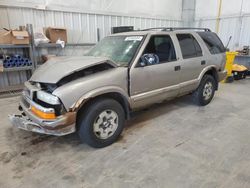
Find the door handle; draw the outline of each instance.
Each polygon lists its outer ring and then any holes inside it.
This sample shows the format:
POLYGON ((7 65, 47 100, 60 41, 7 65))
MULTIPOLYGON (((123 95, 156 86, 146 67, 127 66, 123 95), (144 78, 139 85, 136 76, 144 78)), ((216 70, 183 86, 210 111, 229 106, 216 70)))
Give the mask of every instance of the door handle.
POLYGON ((176 71, 180 71, 181 70, 181 66, 175 66, 174 70, 176 71))
POLYGON ((204 59, 202 62, 201 60, 201 65, 205 65, 206 63, 206 61, 204 59))

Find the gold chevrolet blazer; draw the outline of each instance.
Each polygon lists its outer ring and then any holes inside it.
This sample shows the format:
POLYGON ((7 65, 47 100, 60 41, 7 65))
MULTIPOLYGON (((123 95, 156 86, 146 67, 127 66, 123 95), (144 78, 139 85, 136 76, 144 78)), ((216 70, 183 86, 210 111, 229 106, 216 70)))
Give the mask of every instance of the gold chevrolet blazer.
POLYGON ((225 48, 217 35, 208 29, 198 28, 152 28, 147 30, 115 34, 104 38, 83 57, 57 57, 49 60, 35 71, 31 78, 26 83, 21 98, 19 109, 20 115, 9 115, 10 120, 14 126, 22 129, 39 133, 60 136, 66 135, 75 132, 79 134, 80 139, 92 147, 101 148, 111 144, 117 140, 123 129, 125 120, 130 118, 131 112, 159 102, 192 93, 195 103, 203 106, 208 104, 212 99, 220 81, 226 77, 225 64, 225 48))

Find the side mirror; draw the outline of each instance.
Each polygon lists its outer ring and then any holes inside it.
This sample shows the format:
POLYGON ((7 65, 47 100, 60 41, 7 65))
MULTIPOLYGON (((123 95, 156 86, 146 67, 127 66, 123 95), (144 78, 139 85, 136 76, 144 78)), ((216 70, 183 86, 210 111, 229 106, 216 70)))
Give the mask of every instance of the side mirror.
POLYGON ((159 57, 155 54, 144 54, 141 58, 141 59, 140 63, 139 63, 141 67, 144 67, 150 65, 159 64, 159 57))

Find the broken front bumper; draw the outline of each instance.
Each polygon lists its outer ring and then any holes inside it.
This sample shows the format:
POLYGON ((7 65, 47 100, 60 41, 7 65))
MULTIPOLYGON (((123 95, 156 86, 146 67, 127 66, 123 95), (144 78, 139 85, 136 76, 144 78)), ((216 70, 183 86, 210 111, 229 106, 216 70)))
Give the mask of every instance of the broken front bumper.
POLYGON ((29 99, 24 97, 23 97, 21 102, 20 103, 19 110, 21 111, 21 115, 9 115, 9 118, 12 124, 16 127, 25 130, 39 133, 44 134, 59 136, 61 136, 69 134, 75 132, 75 127, 76 113, 74 112, 68 112, 63 115, 57 117, 56 119, 50 120, 41 119, 31 112, 30 106, 32 105, 36 105, 36 107, 45 109, 46 110, 44 107, 40 106, 29 99))

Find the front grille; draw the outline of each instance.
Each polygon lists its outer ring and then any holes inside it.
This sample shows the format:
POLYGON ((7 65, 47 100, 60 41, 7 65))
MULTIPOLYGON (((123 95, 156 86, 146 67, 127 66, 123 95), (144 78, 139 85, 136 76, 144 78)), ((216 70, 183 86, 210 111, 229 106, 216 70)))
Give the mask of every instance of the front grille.
POLYGON ((23 93, 24 95, 30 98, 31 98, 31 92, 28 88, 24 88, 23 93))
POLYGON ((24 104, 26 108, 30 108, 30 105, 25 98, 26 97, 22 97, 21 100, 23 104, 24 104))
POLYGON ((23 90, 22 94, 25 101, 27 100, 25 100, 26 98, 32 100, 32 96, 30 91, 28 90, 23 90))

